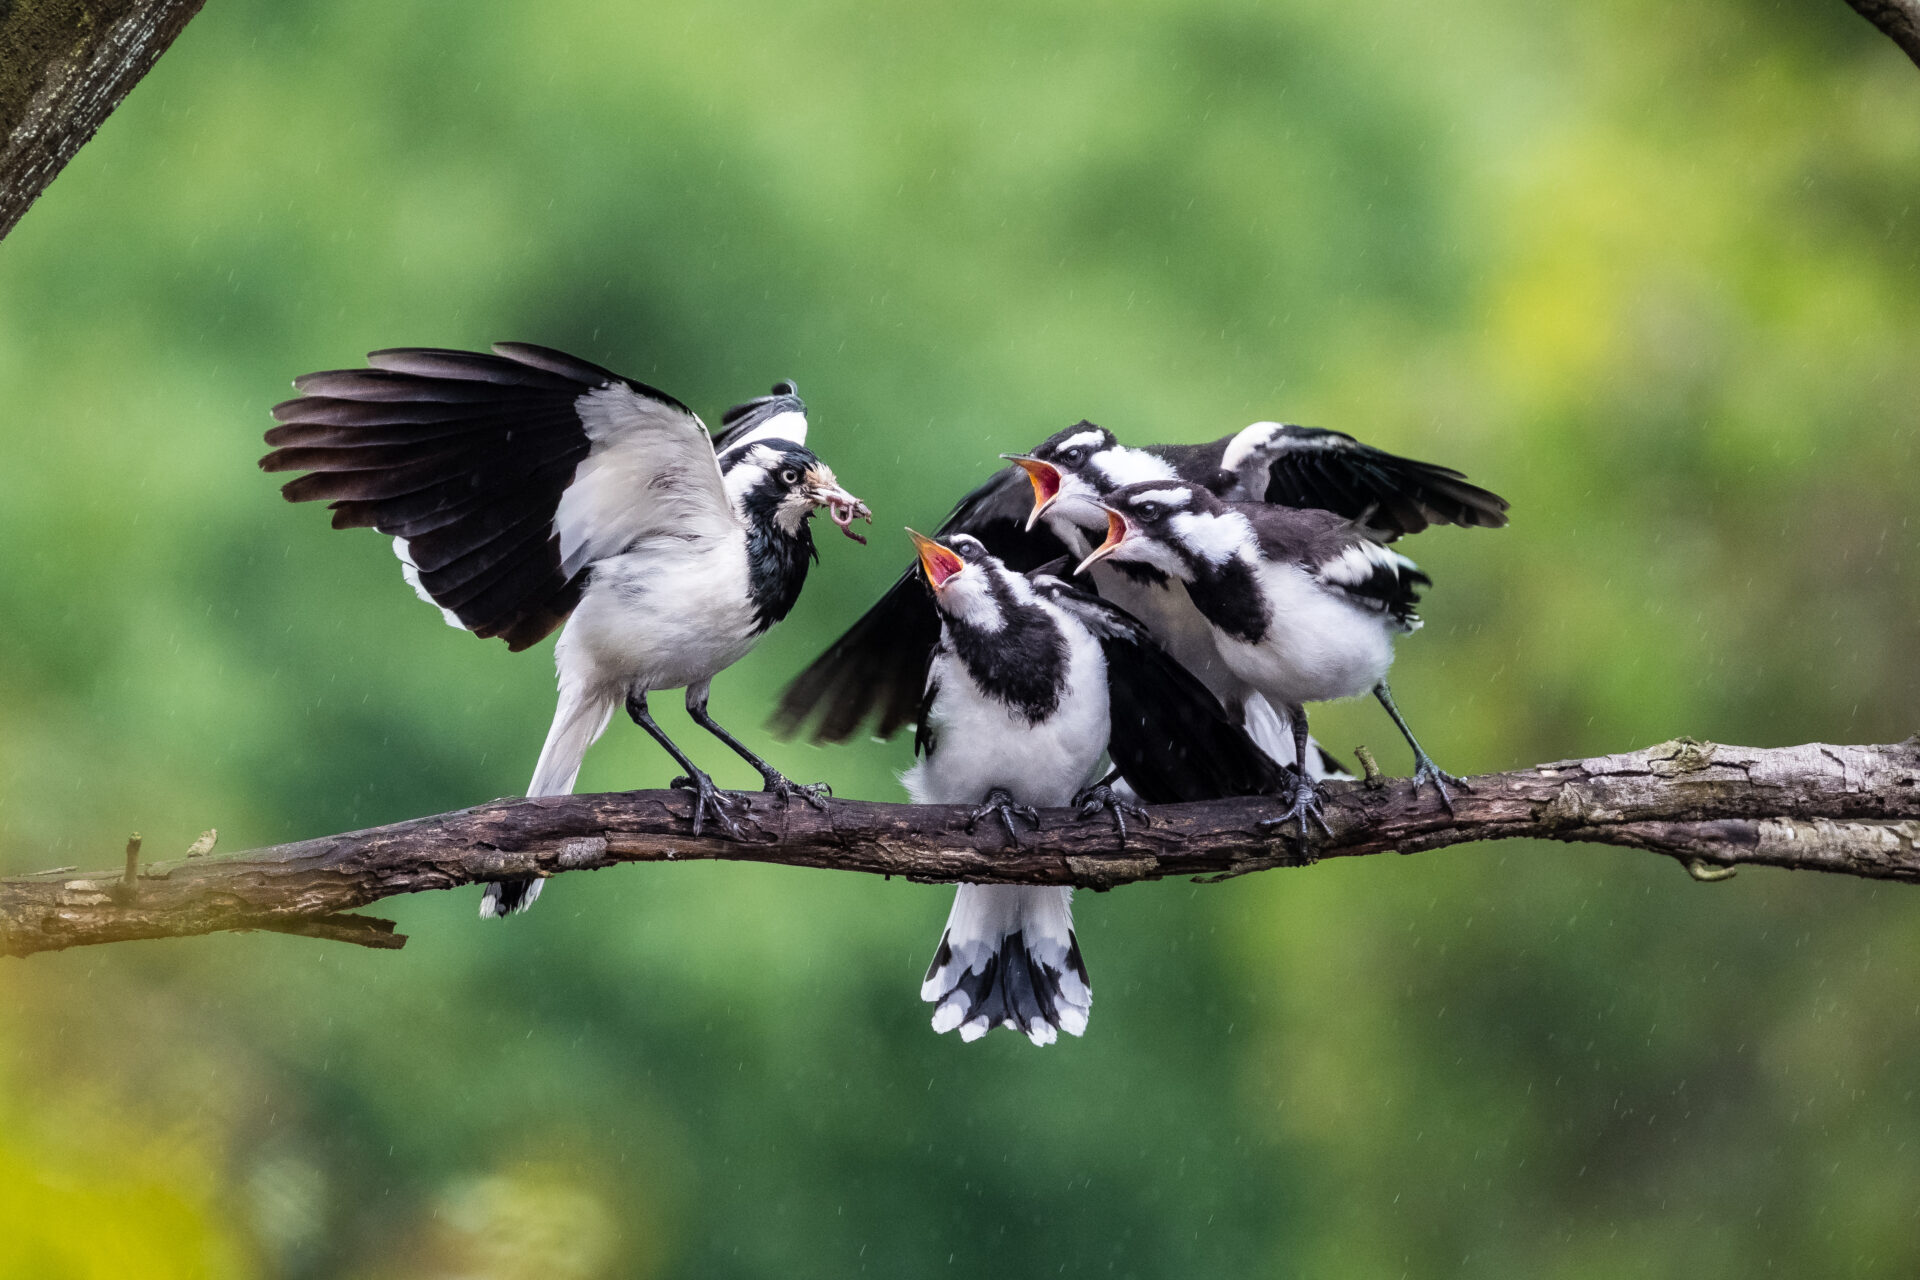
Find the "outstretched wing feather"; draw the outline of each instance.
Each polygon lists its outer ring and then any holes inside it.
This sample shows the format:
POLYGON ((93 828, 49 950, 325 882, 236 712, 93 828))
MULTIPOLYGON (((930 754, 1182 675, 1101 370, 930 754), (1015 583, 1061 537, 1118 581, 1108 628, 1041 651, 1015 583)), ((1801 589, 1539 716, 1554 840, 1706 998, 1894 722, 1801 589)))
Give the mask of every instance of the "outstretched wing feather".
POLYGON ((263 469, 302 472, 282 489, 291 501, 329 501, 335 527, 371 527, 403 540, 424 592, 478 635, 503 637, 515 649, 531 645, 563 621, 578 600, 585 564, 665 526, 701 534, 722 529, 732 519, 704 425, 676 399, 573 356, 529 344, 500 344, 490 353, 431 348, 397 348, 369 353, 367 369, 321 371, 294 380, 302 395, 275 407, 263 469))
MULTIPOLYGON (((770 722, 777 734, 790 737, 818 714, 811 738, 820 742, 843 742, 872 717, 877 736, 888 738, 906 723, 917 722, 929 661, 940 634, 937 612, 916 565, 909 565, 875 604, 786 686, 770 722)), ((1029 531, 1024 527, 1031 509, 1031 489, 1023 471, 1006 466, 960 500, 936 532, 936 538, 964 532, 979 539, 992 554, 1022 573, 1068 550, 1043 525, 1029 531)))

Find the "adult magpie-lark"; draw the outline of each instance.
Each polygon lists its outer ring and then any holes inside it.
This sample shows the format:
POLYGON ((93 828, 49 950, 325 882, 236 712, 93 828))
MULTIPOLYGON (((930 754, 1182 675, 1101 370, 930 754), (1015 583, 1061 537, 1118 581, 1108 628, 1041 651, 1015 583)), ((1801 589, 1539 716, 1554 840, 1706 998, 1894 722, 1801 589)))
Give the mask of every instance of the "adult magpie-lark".
MULTIPOLYGON (((951 535, 944 544, 911 531, 940 625, 917 710, 916 762, 902 779, 915 803, 974 804, 973 823, 997 815, 1017 844, 1016 815, 1038 826, 1037 809, 1100 800, 1093 782, 1105 751, 1137 794, 1152 803, 1267 792, 1279 787, 1282 772, 1231 720, 1210 693, 1125 612, 1041 569, 1029 575, 1014 572, 970 535, 951 535), (1138 732, 1149 721, 1168 730, 1157 735, 1138 732)), ((932 1026, 972 1041, 998 1025, 1023 1032, 1038 1046, 1085 1030, 1091 991, 1071 920, 1069 888, 961 885, 921 993, 936 1006, 932 1026)))
MULTIPOLYGON (((1200 485, 1149 481, 1121 487, 1106 496, 1109 536, 1080 563, 1081 570, 1108 559, 1149 565, 1178 580, 1211 628, 1220 657, 1238 677, 1288 712, 1299 758, 1304 756, 1308 730, 1305 703, 1374 692, 1415 753, 1416 782, 1431 781, 1450 810, 1449 784, 1464 785, 1435 767, 1400 716, 1386 682, 1395 636, 1419 629, 1418 592, 1431 582, 1411 561, 1382 545, 1382 534, 1332 512, 1255 503, 1225 503, 1200 485)), ((1280 821, 1299 819, 1303 838, 1308 818, 1320 820, 1317 784, 1303 771, 1296 772, 1292 805, 1280 821)))
MULTIPOLYGON (((1390 535, 1418 532, 1435 523, 1498 528, 1507 522, 1505 499, 1467 482, 1457 471, 1376 450, 1343 433, 1262 421, 1208 444, 1126 447, 1107 429, 1082 422, 1057 433, 961 499, 935 536, 967 532, 1014 569, 1027 570, 1063 555, 1082 559, 1107 523, 1097 499, 1126 483, 1155 480, 1214 485, 1231 496, 1362 517, 1390 535)), ((844 741, 872 715, 879 735, 886 738, 914 716, 928 653, 939 638, 937 618, 911 565, 873 607, 788 685, 774 716, 776 731, 794 733, 817 712, 816 740, 844 741)), ((1292 759, 1291 731, 1279 709, 1248 688, 1215 653, 1210 629, 1169 579, 1150 564, 1126 563, 1095 571, 1094 588, 1133 613, 1246 724, 1258 743, 1279 759, 1292 759)), ((1308 752, 1308 771, 1316 776, 1341 776, 1340 765, 1315 745, 1308 752)))
MULTIPOLYGON (((555 350, 504 342, 488 354, 432 348, 373 351, 366 369, 318 372, 294 380, 302 395, 275 408, 263 470, 307 472, 283 487, 289 501, 329 500, 335 528, 370 527, 392 536, 404 577, 450 624, 523 650, 566 623, 555 650, 560 700, 527 794, 569 794, 585 753, 620 705, 685 769, 695 835, 708 819, 738 839, 730 798, 659 728, 648 712, 648 693, 685 687, 689 715, 759 771, 769 792, 818 804, 825 785, 792 783, 718 724, 706 711, 711 678, 741 658, 794 606, 816 552, 808 521, 822 506, 851 538, 851 521, 871 514, 806 447, 807 414, 792 382, 726 412, 717 438, 685 404, 656 389, 555 350)), ((489 884, 479 913, 488 918, 527 908, 544 883, 534 877, 489 884)))

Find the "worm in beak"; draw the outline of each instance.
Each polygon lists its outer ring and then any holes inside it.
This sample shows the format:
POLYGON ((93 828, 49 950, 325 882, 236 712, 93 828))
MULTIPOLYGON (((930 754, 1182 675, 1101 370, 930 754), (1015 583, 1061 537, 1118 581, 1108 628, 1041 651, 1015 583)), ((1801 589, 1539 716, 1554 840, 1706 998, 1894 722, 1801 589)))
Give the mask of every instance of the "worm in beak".
POLYGON ((810 494, 816 504, 827 508, 831 518, 844 535, 863 545, 867 539, 850 526, 857 517, 871 524, 872 514, 866 505, 841 487, 831 472, 822 465, 809 472, 810 494))

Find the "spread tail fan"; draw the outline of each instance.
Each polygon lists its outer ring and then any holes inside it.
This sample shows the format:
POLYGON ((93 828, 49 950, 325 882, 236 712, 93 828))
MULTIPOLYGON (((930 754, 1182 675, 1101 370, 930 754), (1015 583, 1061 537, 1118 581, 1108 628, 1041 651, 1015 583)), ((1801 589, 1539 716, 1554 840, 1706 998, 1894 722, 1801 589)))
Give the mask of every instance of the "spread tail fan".
POLYGON ((1001 885, 960 885, 939 947, 922 986, 922 999, 937 1005, 931 1022, 936 1033, 958 1029, 962 1040, 973 1041, 1000 1025, 1023 1033, 1036 1045, 1053 1044, 1062 1029, 1076 1037, 1085 1033, 1091 1001, 1090 985, 1071 922, 1070 889, 1001 885))

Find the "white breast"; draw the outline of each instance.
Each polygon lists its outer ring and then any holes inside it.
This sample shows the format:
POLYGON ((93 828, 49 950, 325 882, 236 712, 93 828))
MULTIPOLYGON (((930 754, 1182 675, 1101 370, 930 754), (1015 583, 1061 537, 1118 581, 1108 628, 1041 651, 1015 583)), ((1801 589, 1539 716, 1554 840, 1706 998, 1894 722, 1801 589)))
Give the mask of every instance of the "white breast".
POLYGON ((556 659, 563 681, 577 676, 597 684, 644 690, 674 689, 707 680, 743 657, 758 640, 748 585, 748 567, 744 529, 726 537, 692 542, 670 536, 644 539, 627 553, 596 562, 581 602, 556 645, 556 659))
POLYGON ((1062 807, 1091 780, 1107 745, 1109 710, 1105 659, 1096 641, 1078 624, 1063 618, 1069 648, 1066 691, 1054 714, 1036 726, 981 690, 958 658, 945 650, 937 656, 929 675, 939 689, 928 715, 936 737, 936 748, 901 778, 915 803, 977 804, 994 788, 1004 789, 1020 803, 1040 807, 1062 807))
POLYGON ((1221 636, 1218 643, 1222 657, 1238 675, 1277 703, 1301 703, 1364 695, 1387 675, 1393 658, 1392 633, 1382 613, 1354 605, 1323 588, 1298 566, 1267 562, 1260 567, 1260 582, 1269 602, 1270 628, 1260 644, 1249 644, 1221 636))

